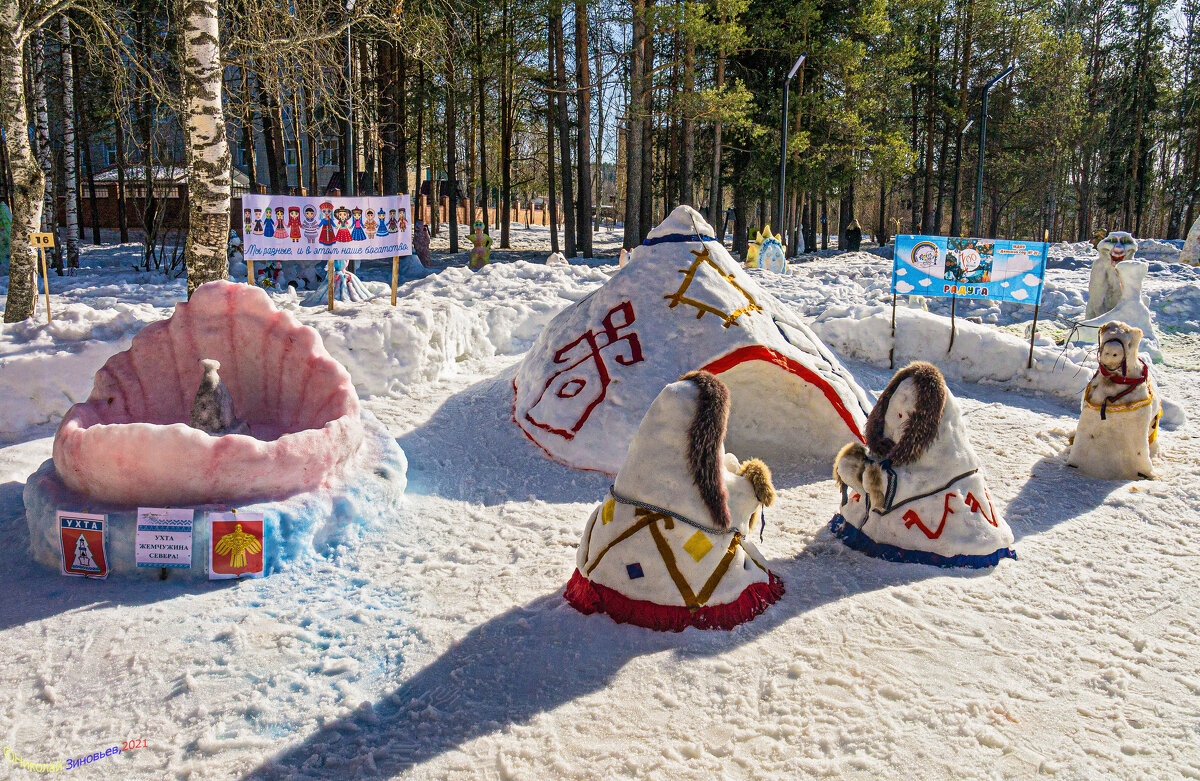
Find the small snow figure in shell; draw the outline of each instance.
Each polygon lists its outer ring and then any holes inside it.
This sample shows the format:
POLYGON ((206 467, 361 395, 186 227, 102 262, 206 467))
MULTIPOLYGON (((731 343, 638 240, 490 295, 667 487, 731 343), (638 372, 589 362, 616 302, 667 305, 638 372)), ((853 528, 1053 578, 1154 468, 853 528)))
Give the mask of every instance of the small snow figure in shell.
POLYGON ((395 210, 391 209, 389 212, 388 229, 390 233, 396 233, 398 229, 398 224, 396 218, 395 210))
POLYGON ((264 230, 264 226, 262 216, 262 211, 259 207, 254 210, 254 221, 252 233, 258 235, 265 235, 264 230))
POLYGON ((275 234, 275 223, 272 215, 272 211, 269 206, 265 211, 263 235, 268 238, 273 238, 275 234))
POLYGON ((298 243, 301 237, 301 230, 300 209, 296 205, 288 208, 288 220, 289 236, 293 243, 298 243))
POLYGON ((228 389, 218 374, 220 362, 210 359, 202 359, 203 375, 194 399, 190 417, 190 426, 215 436, 222 436, 228 434, 249 434, 249 429, 245 422, 236 418, 232 398, 228 389))
POLYGON ((244 233, 249 234, 253 232, 253 225, 254 225, 250 209, 243 209, 244 215, 243 214, 244 225, 244 233))
POLYGON ((470 253, 468 265, 471 270, 478 270, 489 264, 492 240, 484 231, 484 227, 482 221, 475 221, 473 228, 472 239, 474 246, 470 253))
POLYGON ((365 213, 364 224, 365 233, 368 239, 374 239, 376 235, 377 224, 374 212, 368 208, 365 213))
POLYGON ((381 238, 389 235, 385 211, 382 208, 378 210, 377 229, 376 236, 381 238))
POLYGON ((304 235, 308 244, 314 244, 320 231, 321 222, 316 218, 316 212, 312 205, 309 204, 304 207, 304 216, 300 223, 304 235))
POLYGON ((285 210, 281 207, 275 207, 275 238, 286 239, 289 237, 286 227, 285 218, 285 210))
POLYGON ((333 205, 328 202, 324 202, 319 205, 321 216, 320 225, 319 240, 320 244, 327 246, 331 246, 335 244, 337 240, 333 222, 333 205))
POLYGON ((362 216, 362 208, 356 207, 352 210, 353 220, 351 238, 352 241, 364 241, 367 237, 363 227, 362 216))
POLYGON ((342 205, 337 207, 334 214, 337 224, 336 242, 340 243, 349 243, 352 239, 352 235, 349 227, 351 212, 346 206, 342 205))
POLYGON ((408 226, 407 219, 407 210, 401 207, 398 211, 398 230, 402 231, 406 230, 408 226))
POLYGON ((1153 479, 1156 475, 1151 461, 1158 455, 1157 432, 1162 410, 1148 363, 1137 354, 1143 333, 1140 329, 1118 321, 1105 323, 1099 330, 1098 370, 1089 383, 1082 398, 1080 418, 1067 463, 1094 478, 1118 480, 1153 479))

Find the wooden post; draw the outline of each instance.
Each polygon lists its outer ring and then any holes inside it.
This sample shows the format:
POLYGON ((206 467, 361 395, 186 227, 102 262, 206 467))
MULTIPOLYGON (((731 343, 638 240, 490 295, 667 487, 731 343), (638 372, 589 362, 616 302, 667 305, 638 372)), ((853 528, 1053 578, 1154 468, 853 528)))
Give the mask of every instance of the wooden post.
POLYGON ((328 261, 327 276, 328 311, 334 311, 334 261, 331 255, 328 261))
POLYGON ((254 273, 254 261, 250 259, 247 259, 247 283, 252 286, 255 284, 254 273))
MULTIPOLYGON (((48 274, 48 265, 45 254, 45 249, 54 246, 54 233, 36 233, 31 236, 33 245, 37 248, 43 276, 43 283, 46 306, 47 320, 48 325, 52 320, 50 305, 48 274)), ((36 283, 36 268, 34 272, 36 283)))
POLYGON ((895 316, 896 314, 896 308, 897 294, 893 291, 892 302, 891 327, 892 345, 889 351, 889 368, 894 370, 894 352, 895 346, 896 324, 895 316))
POLYGON ((956 293, 952 295, 951 316, 951 333, 947 353, 949 354, 952 350, 955 338, 956 330, 956 323, 955 319, 956 307, 956 293))
POLYGON ((391 292, 392 292, 391 301, 392 306, 395 307, 397 304, 398 269, 399 257, 394 256, 392 263, 391 292))

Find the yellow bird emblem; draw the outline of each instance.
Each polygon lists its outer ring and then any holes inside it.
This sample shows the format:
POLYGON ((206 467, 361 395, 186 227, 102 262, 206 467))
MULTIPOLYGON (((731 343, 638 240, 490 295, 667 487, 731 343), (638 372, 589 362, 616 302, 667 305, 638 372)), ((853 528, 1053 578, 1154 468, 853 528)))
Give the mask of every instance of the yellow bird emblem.
POLYGON ((223 536, 216 543, 215 552, 219 555, 230 555, 230 568, 240 568, 245 566, 247 553, 256 554, 262 551, 262 544, 257 538, 250 534, 243 532, 241 524, 236 524, 234 531, 223 536))

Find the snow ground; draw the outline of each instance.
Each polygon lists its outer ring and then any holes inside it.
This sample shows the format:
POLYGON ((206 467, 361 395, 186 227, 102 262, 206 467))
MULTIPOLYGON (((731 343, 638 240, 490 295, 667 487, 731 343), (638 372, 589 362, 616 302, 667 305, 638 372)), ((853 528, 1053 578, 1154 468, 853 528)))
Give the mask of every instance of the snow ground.
MULTIPOLYGON (((475 276, 455 267, 405 285, 397 311, 381 299, 326 315, 276 297, 319 330, 409 457, 408 499, 390 526, 303 568, 237 584, 83 582, 31 564, 20 492, 27 476, 49 455, 53 425, 73 395, 87 395, 91 371, 182 296, 182 282, 121 271, 136 249, 86 249, 80 277, 50 281, 60 324, 8 326, 0 334, 0 430, 11 444, 0 448, 0 619, 0 735, 17 756, 41 763, 80 756, 138 737, 149 744, 73 772, 87 778, 281 779, 286 778, 692 778, 906 777, 1200 778, 1200 630, 1195 621, 1200 562, 1194 511, 1200 496, 1200 274, 1163 259, 1145 287, 1163 335, 1167 363, 1155 370, 1162 389, 1188 412, 1188 422, 1162 434, 1161 480, 1134 484, 1089 480, 1066 468, 1062 457, 1078 408, 1048 369, 1040 392, 1016 392, 995 376, 1007 348, 974 375, 961 359, 949 365, 995 500, 1015 530, 1019 558, 988 572, 957 572, 871 560, 841 546, 826 529, 838 503, 828 464, 775 468, 781 502, 770 511, 762 549, 789 589, 781 601, 735 632, 664 635, 579 615, 560 599, 584 521, 609 481, 551 463, 510 423, 511 371, 542 325, 604 281, 620 243, 609 241, 597 262, 565 268, 502 262, 475 276)), ((878 393, 890 375, 878 337, 855 336, 853 321, 889 308, 888 262, 868 252, 798 262, 791 277, 759 277, 832 341, 865 388, 878 393)), ((1042 313, 1045 336, 1082 310, 1089 245, 1055 245, 1042 313)), ((984 302, 957 308, 971 334, 995 328, 1021 338, 1030 309, 984 302)), ((911 310, 921 330, 908 352, 940 362, 946 351, 924 311, 911 310)), ((540 262, 548 252, 545 230, 522 241, 519 257, 540 262)), ((366 268, 369 287, 383 292, 386 268, 366 268)), ((0 777, 34 776, 1 764, 0 777)), ((437 266, 465 263, 465 251, 437 266)))

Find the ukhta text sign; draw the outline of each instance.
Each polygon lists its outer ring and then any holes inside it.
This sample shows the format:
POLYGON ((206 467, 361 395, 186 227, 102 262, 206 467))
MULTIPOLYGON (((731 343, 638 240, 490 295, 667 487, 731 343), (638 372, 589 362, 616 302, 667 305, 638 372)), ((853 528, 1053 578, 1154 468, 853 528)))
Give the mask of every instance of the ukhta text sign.
POLYGON ((999 300, 1031 305, 1039 304, 1042 296, 1048 245, 1044 242, 909 235, 896 236, 891 292, 898 294, 999 300))
POLYGON ((410 196, 358 197, 317 196, 313 197, 247 194, 243 197, 242 232, 244 257, 250 261, 269 260, 273 261, 337 259, 356 260, 398 257, 412 255, 412 233, 410 196))

